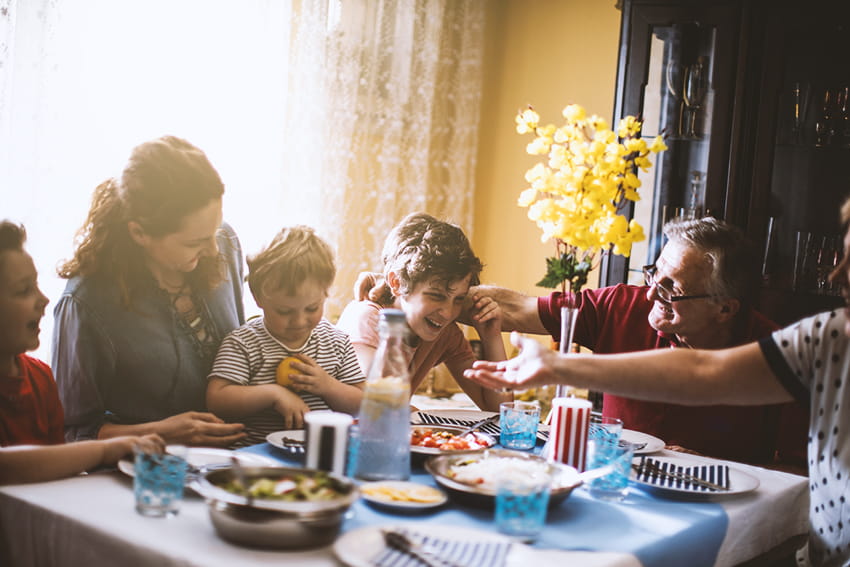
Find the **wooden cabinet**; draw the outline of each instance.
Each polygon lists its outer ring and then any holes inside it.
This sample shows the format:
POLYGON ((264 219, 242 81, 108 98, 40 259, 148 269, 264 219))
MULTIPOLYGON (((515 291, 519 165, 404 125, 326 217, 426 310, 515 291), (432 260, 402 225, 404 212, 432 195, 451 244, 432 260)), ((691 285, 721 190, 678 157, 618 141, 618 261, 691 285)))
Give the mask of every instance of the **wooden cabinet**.
POLYGON ((624 0, 623 5, 615 116, 642 115, 646 137, 664 132, 669 150, 659 155, 655 167, 642 178, 642 200, 628 212, 643 224, 649 239, 634 249, 631 259, 613 256, 604 263, 600 285, 641 281, 640 267, 655 260, 662 245, 661 225, 675 214, 710 214, 742 227, 761 250, 763 285, 761 308, 781 324, 839 303, 824 276, 840 254, 838 208, 850 190, 850 74, 850 3, 843 0, 782 2, 759 0, 624 0))

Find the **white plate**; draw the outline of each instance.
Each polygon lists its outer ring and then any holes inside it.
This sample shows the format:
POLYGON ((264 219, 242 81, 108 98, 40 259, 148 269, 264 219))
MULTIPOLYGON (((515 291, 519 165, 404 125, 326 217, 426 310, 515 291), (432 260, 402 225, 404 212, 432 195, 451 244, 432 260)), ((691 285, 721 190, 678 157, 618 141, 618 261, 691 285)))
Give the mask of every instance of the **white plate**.
MULTIPOLYGON (((235 455, 244 466, 279 466, 278 462, 268 457, 258 454, 243 452, 237 452, 225 449, 201 447, 189 447, 187 451, 186 458, 189 464, 195 467, 208 467, 225 466, 230 464, 231 455, 235 455)), ((125 458, 118 461, 118 470, 131 477, 135 477, 135 469, 133 460, 125 458)), ((187 483, 191 481, 191 477, 187 476, 187 483)))
POLYGON ((381 507, 392 508, 406 511, 413 510, 423 510, 437 507, 443 504, 447 501, 447 497, 445 493, 437 488, 427 485, 419 483, 404 481, 378 481, 361 484, 360 488, 361 496, 364 500, 381 507), (385 499, 367 494, 368 488, 377 488, 380 487, 386 487, 405 492, 409 492, 414 490, 429 489, 439 496, 439 498, 428 502, 423 502, 392 500, 385 499))
POLYGON ((303 457, 305 454, 305 448, 306 432, 302 429, 296 430, 286 430, 274 432, 267 435, 266 439, 270 444, 294 457, 303 457), (286 443, 285 440, 292 440, 286 443))
POLYGON ((667 445, 664 441, 651 435, 637 431, 627 429, 623 429, 621 436, 621 440, 637 444, 643 443, 647 444, 643 448, 635 450, 634 454, 638 455, 652 453, 662 450, 667 445))
MULTIPOLYGON (((756 490, 760 484, 759 479, 729 465, 729 490, 715 492, 683 487, 660 486, 651 482, 638 480, 636 471, 632 469, 630 476, 630 480, 643 489, 664 496, 691 499, 704 499, 708 500, 743 494, 756 490)), ((689 467, 704 465, 726 465, 726 461, 719 461, 704 459, 696 459, 683 456, 652 456, 653 461, 673 464, 678 466, 689 467)), ((635 458, 634 463, 639 464, 641 458, 635 458)))
POLYGON ((512 539, 497 533, 468 528, 463 528, 455 526, 444 526, 432 524, 425 525, 408 523, 403 524, 376 526, 367 526, 345 533, 336 540, 333 546, 334 553, 339 561, 350 567, 374 567, 373 559, 385 548, 385 545, 381 529, 405 529, 415 532, 427 532, 428 535, 442 539, 463 542, 473 541, 505 543, 514 543, 513 547, 517 547, 512 539))

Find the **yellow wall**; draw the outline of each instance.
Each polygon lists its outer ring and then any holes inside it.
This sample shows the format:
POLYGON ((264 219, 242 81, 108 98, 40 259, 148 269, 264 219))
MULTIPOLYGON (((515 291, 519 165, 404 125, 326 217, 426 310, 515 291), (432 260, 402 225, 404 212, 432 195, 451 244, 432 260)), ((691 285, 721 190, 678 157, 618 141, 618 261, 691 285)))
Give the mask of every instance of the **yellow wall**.
MULTIPOLYGON (((562 124, 561 109, 568 104, 577 103, 609 120, 613 117, 620 16, 614 0, 494 0, 488 3, 487 43, 476 183, 475 211, 472 241, 475 251, 486 263, 482 281, 534 294, 546 294, 550 291, 533 285, 544 275, 546 256, 553 254, 554 245, 541 243, 539 229, 526 217, 526 209, 516 206, 517 195, 525 188, 524 172, 536 162, 524 149, 533 137, 516 134, 514 119, 517 110, 531 103, 540 114, 542 123, 562 124)), ((589 284, 595 288, 598 279, 592 275, 589 284)))

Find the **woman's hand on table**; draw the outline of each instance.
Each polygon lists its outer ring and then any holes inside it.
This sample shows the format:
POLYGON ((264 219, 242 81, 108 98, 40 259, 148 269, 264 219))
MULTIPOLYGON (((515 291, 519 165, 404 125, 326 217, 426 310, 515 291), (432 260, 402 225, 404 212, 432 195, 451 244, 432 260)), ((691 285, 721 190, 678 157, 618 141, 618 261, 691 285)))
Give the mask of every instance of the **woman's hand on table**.
POLYGON ((227 423, 212 413, 191 411, 172 416, 159 422, 158 432, 166 442, 195 446, 226 447, 245 437, 244 425, 240 423, 227 423))

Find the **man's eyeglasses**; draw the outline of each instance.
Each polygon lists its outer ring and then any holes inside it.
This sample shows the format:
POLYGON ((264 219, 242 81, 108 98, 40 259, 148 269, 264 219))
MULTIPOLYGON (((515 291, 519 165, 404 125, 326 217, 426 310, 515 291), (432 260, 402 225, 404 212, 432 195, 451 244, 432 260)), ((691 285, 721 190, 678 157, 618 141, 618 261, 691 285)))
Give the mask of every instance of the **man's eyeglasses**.
POLYGON ((655 286, 657 295, 662 301, 670 303, 686 300, 708 298, 713 296, 711 294, 683 295, 674 295, 672 290, 654 279, 657 272, 657 268, 655 264, 651 265, 647 265, 642 268, 645 282, 647 286, 655 286))

